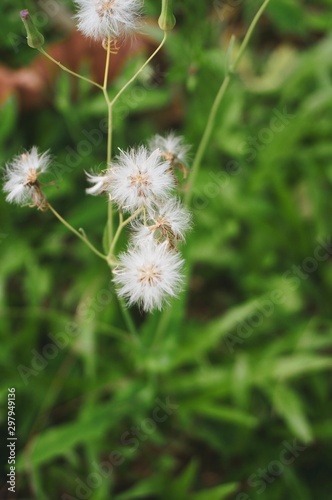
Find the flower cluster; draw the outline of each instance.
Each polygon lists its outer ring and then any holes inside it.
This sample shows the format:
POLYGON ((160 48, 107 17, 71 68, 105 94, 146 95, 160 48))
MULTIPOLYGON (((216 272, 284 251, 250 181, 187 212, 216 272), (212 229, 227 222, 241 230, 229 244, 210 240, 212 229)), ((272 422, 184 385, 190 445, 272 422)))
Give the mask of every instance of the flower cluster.
POLYGON ((156 136, 149 144, 148 148, 141 146, 127 152, 121 151, 106 171, 101 176, 88 174, 88 181, 94 185, 86 190, 91 195, 107 194, 110 200, 116 204, 121 212, 128 212, 131 223, 131 237, 128 251, 119 255, 118 264, 114 271, 115 276, 114 281, 118 288, 119 295, 127 299, 129 304, 138 303, 146 312, 156 308, 160 309, 168 297, 176 295, 180 288, 182 276, 181 271, 183 263, 177 249, 177 243, 183 240, 191 224, 191 215, 174 194, 176 183, 174 171, 175 163, 185 164, 188 146, 184 145, 182 139, 171 134, 166 137, 156 136))
MULTIPOLYGON (((191 216, 175 193, 179 187, 180 169, 185 179, 187 172, 186 166, 189 147, 183 143, 183 138, 171 133, 164 137, 157 135, 146 145, 126 151, 121 150, 104 172, 98 173, 86 173, 90 187, 85 191, 92 196, 105 195, 120 212, 120 222, 115 235, 109 233, 109 247, 106 255, 95 248, 83 232, 79 232, 60 216, 45 197, 39 177, 48 170, 50 159, 48 152, 40 153, 36 147, 14 158, 4 169, 4 190, 8 202, 34 206, 42 210, 48 209, 77 236, 86 243, 95 254, 106 260, 113 269, 114 279, 119 295, 125 299, 129 305, 136 303, 146 311, 161 309, 167 299, 176 295, 181 288, 183 260, 178 252, 178 244, 184 240, 186 231, 191 227, 191 216), (116 256, 114 251, 122 229, 128 225, 131 231, 128 250, 116 256)), ((128 35, 138 28, 143 0, 75 0, 78 10, 76 16, 79 30, 86 36, 107 43, 107 70, 111 51, 111 41, 115 48, 117 40, 128 35)), ((34 48, 42 47, 44 39, 32 22, 29 12, 25 10, 20 13, 27 30, 29 45, 34 48)), ((175 20, 166 18, 169 12, 164 7, 158 24, 168 31, 175 20)), ((93 82, 103 90, 110 114, 112 105, 106 95, 107 77, 103 87, 93 82)), ((44 55, 58 64, 53 58, 43 51, 44 55)), ((159 51, 166 39, 165 36, 158 49, 159 51)), ((153 56, 140 68, 142 70, 153 56)), ((80 76, 67 69, 72 74, 80 76)), ((109 137, 112 131, 110 126, 109 137)))

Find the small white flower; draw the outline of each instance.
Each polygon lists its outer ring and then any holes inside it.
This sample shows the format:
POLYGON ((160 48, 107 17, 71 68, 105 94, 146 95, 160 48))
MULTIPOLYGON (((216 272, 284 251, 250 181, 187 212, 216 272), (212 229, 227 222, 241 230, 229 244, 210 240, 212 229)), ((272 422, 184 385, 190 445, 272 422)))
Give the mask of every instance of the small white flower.
POLYGON ((139 221, 134 221, 132 225, 133 233, 132 239, 135 244, 140 244, 148 238, 152 236, 158 241, 163 241, 168 240, 172 245, 175 240, 184 240, 184 236, 187 230, 189 230, 191 226, 191 216, 189 211, 183 206, 179 200, 175 198, 171 198, 161 205, 156 208, 149 210, 146 219, 143 224, 141 216, 139 221))
POLYGON ((133 212, 142 207, 150 207, 155 203, 168 197, 174 186, 174 179, 169 169, 169 164, 161 159, 159 149, 151 153, 144 147, 142 146, 135 150, 133 149, 128 152, 121 151, 110 170, 111 181, 109 188, 110 197, 118 204, 120 208, 128 211, 133 212))
POLYGON ((127 253, 119 255, 120 264, 114 271, 115 276, 113 280, 117 286, 119 295, 127 300, 129 305, 136 303, 146 311, 149 312, 156 308, 160 310, 169 297, 175 297, 180 289, 182 281, 181 269, 183 264, 183 261, 177 252, 170 250, 167 242, 156 245, 151 240, 148 244, 130 249, 127 253))
POLYGON ((96 196, 97 195, 104 194, 109 188, 110 179, 110 175, 107 173, 104 175, 96 175, 86 172, 88 182, 94 185, 86 190, 86 193, 96 196))
POLYGON ((151 150, 160 149, 161 153, 165 160, 175 163, 186 164, 187 162, 188 151, 190 150, 190 146, 183 143, 183 136, 176 136, 172 131, 166 136, 165 137, 158 135, 154 136, 149 142, 149 147, 151 150))
POLYGON ((4 177, 5 183, 3 187, 4 192, 8 193, 6 201, 23 205, 28 204, 41 208, 45 208, 45 198, 41 190, 38 176, 46 171, 50 161, 50 157, 48 152, 39 155, 37 147, 33 147, 30 152, 26 152, 17 156, 9 163, 6 166, 4 177))
POLYGON ((90 37, 96 40, 103 40, 109 37, 113 40, 127 35, 138 27, 139 16, 142 5, 141 0, 75 0, 78 7, 78 12, 75 17, 78 21, 78 28, 85 36, 90 37))

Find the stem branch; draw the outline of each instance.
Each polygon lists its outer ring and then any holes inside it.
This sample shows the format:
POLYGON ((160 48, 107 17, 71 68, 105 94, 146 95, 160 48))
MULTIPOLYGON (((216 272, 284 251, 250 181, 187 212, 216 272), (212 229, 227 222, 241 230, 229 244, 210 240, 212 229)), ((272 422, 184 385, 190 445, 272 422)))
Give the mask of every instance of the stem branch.
POLYGON ((133 214, 125 220, 123 220, 123 216, 122 212, 120 212, 119 219, 119 224, 113 240, 110 249, 109 253, 109 257, 113 256, 112 255, 117 242, 124 227, 130 222, 145 209, 143 207, 139 209, 133 214))
POLYGON ((259 20, 270 0, 265 0, 264 2, 256 14, 249 28, 245 37, 242 42, 236 58, 234 62, 230 67, 220 88, 215 99, 210 112, 205 130, 195 156, 192 168, 190 183, 185 198, 185 202, 188 206, 191 200, 193 187, 204 155, 211 137, 215 122, 217 112, 221 102, 230 83, 231 79, 231 72, 236 70, 239 63, 247 47, 253 32, 259 20))
POLYGON ((53 206, 48 203, 47 202, 47 206, 62 224, 64 225, 73 233, 80 239, 97 255, 101 258, 105 260, 107 260, 107 256, 98 251, 90 241, 78 231, 74 228, 64 219, 62 217, 53 207, 53 206))
POLYGON ((42 54, 63 70, 70 74, 95 86, 102 90, 103 88, 101 85, 96 82, 85 77, 73 71, 66 67, 56 60, 42 48, 38 49, 41 54, 42 54))
POLYGON ((127 88, 137 77, 149 63, 161 49, 165 43, 167 38, 167 32, 164 32, 164 34, 163 38, 161 42, 157 48, 153 53, 137 71, 133 76, 122 88, 111 101, 111 105, 112 105, 117 101, 120 96, 127 88))

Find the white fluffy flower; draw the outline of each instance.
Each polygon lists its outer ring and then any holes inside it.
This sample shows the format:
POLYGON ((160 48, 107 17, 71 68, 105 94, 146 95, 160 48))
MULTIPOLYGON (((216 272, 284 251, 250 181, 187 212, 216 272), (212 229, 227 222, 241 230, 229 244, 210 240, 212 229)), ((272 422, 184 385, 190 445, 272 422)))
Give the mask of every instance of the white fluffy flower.
POLYGON ((98 195, 102 194, 108 191, 110 182, 110 176, 107 172, 105 175, 96 175, 86 172, 88 182, 94 185, 86 190, 87 193, 95 196, 98 195))
POLYGON ((174 179, 169 169, 169 164, 161 159, 159 149, 150 153, 145 147, 141 146, 136 150, 133 149, 128 152, 121 151, 110 170, 110 174, 111 180, 109 188, 110 197, 118 204, 120 208, 128 211, 133 212, 142 207, 151 207, 155 203, 168 197, 174 185, 174 179))
POLYGON ((37 147, 33 147, 30 152, 26 152, 17 156, 9 163, 6 166, 4 177, 5 183, 2 189, 8 194, 6 198, 7 202, 22 204, 20 205, 29 204, 43 208, 45 203, 45 199, 40 187, 38 176, 42 173, 46 171, 50 161, 50 157, 48 152, 39 155, 37 147))
POLYGON ((75 17, 78 21, 78 28, 85 36, 90 37, 96 40, 103 40, 108 38, 115 39, 125 36, 137 28, 139 16, 142 4, 141 0, 75 0, 78 7, 78 12, 75 17))
POLYGON ((134 221, 132 225, 133 233, 132 239, 135 244, 142 244, 144 241, 152 236, 158 241, 163 241, 168 240, 172 245, 175 240, 184 240, 184 236, 191 226, 191 216, 189 211, 183 206, 179 200, 175 198, 171 198, 161 205, 149 211, 145 221, 141 222, 142 218, 138 221, 134 221))
POLYGON ((183 261, 179 255, 175 251, 170 250, 167 242, 157 245, 150 241, 147 245, 131 248, 127 253, 120 254, 119 259, 120 263, 114 272, 115 276, 114 281, 118 288, 118 293, 127 300, 129 305, 136 303, 146 311, 149 312, 156 308, 161 309, 163 305, 168 298, 174 296, 179 292, 182 280, 181 269, 183 261))
POLYGON ((176 163, 186 164, 187 162, 188 151, 190 150, 190 146, 183 143, 183 136, 176 136, 172 131, 165 137, 158 135, 154 136, 149 142, 149 147, 151 150, 160 149, 161 153, 165 160, 170 161, 171 163, 178 162, 176 163))

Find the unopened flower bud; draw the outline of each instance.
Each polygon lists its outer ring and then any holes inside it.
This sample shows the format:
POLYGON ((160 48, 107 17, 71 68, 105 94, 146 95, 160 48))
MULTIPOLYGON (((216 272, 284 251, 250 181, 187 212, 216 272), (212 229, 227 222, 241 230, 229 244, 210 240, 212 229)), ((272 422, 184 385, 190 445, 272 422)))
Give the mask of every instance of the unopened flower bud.
POLYGON ((162 11, 160 16, 158 20, 159 27, 164 31, 169 31, 173 29, 176 23, 176 20, 173 14, 172 3, 173 5, 173 0, 162 0, 162 11))
POLYGON ((21 18, 24 24, 27 34, 27 41, 28 45, 32 48, 38 49, 42 47, 44 44, 44 37, 38 30, 32 20, 30 14, 28 10, 22 10, 20 13, 21 18))

